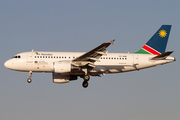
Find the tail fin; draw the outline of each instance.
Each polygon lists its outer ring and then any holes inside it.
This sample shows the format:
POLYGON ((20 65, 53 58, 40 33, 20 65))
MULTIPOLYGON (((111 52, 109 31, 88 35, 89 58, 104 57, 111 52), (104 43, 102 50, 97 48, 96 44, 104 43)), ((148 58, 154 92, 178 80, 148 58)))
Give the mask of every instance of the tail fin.
POLYGON ((150 39, 140 50, 135 53, 144 54, 148 54, 159 55, 165 52, 167 44, 168 38, 170 33, 171 27, 171 25, 162 25, 158 30, 150 39))

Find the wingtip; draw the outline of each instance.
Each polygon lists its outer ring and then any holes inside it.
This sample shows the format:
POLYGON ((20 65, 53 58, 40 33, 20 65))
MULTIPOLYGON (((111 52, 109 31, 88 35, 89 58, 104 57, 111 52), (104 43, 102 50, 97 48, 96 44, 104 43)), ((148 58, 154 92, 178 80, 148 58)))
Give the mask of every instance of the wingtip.
POLYGON ((116 39, 114 39, 109 42, 113 45, 115 40, 116 39))

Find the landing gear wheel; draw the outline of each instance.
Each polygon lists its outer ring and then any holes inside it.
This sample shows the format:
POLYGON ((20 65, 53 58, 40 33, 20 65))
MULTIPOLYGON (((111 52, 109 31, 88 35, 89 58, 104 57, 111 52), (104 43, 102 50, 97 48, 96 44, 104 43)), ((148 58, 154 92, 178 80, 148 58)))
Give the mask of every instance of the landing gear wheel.
POLYGON ((85 81, 89 81, 90 77, 89 75, 85 75, 84 78, 85 81))
POLYGON ((88 87, 88 82, 86 81, 84 81, 82 85, 85 89, 86 88, 88 87))
POLYGON ((31 83, 32 79, 31 81, 31 78, 28 78, 27 81, 29 83, 31 83))

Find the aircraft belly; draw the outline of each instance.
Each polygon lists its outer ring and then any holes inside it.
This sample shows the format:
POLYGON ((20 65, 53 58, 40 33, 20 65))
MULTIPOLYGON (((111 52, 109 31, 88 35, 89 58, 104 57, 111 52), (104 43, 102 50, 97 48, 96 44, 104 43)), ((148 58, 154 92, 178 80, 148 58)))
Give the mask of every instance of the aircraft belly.
POLYGON ((123 65, 117 65, 119 66, 115 65, 117 66, 114 65, 112 66, 102 66, 104 67, 100 66, 102 67, 96 67, 100 69, 95 69, 94 67, 94 72, 108 73, 119 73, 124 72, 129 70, 133 71, 131 70, 135 70, 135 68, 131 65, 125 65, 127 66, 123 65))
POLYGON ((34 70, 32 71, 41 72, 53 72, 52 68, 51 70, 49 66, 43 65, 36 65, 38 66, 34 66, 34 70))

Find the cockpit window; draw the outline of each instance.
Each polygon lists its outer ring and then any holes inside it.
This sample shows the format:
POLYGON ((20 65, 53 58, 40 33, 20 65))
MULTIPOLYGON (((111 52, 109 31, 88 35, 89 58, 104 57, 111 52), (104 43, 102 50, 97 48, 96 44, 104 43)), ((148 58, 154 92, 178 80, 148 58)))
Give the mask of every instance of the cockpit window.
POLYGON ((21 56, 13 56, 13 58, 21 58, 21 56))

